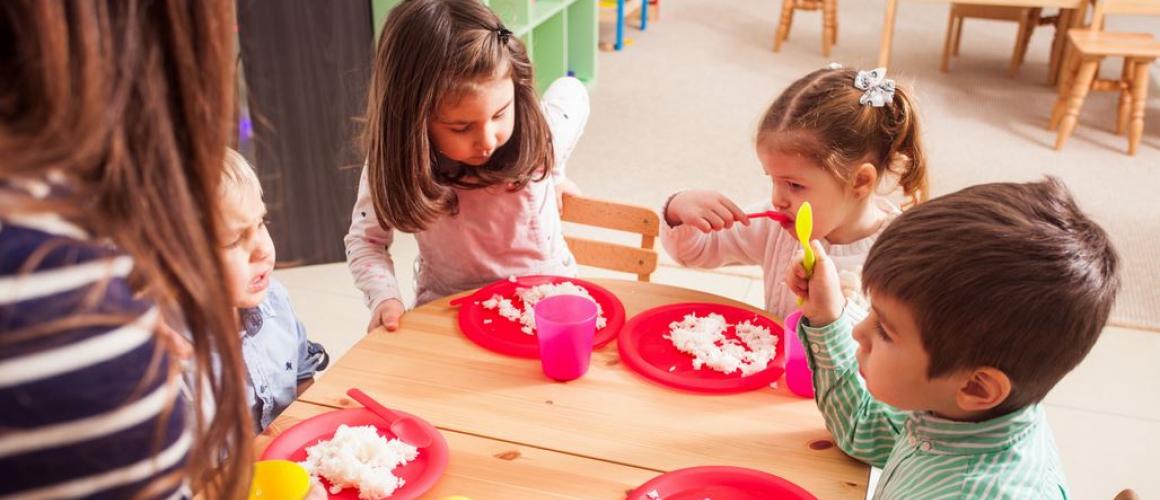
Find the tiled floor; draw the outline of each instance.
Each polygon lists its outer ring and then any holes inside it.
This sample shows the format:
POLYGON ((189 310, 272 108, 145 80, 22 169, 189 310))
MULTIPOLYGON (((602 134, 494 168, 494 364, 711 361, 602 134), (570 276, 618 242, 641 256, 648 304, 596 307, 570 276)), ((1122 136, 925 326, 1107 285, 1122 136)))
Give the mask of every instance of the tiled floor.
MULTIPOLYGON (((1144 498, 1160 498, 1160 478, 1156 475, 1160 460, 1160 362, 1160 333, 1108 328, 1084 363, 1060 383, 1047 400, 1048 411, 1071 484, 1073 497, 1081 499, 1111 499, 1121 488, 1132 487, 1144 498)), ((289 289, 298 315, 314 340, 323 342, 336 360, 364 334, 369 315, 343 263, 276 271, 276 275, 289 289)), ((761 306, 763 290, 760 271, 752 268, 730 269, 723 273, 688 270, 666 263, 654 275, 655 282, 703 290, 761 306)), ((411 237, 400 234, 392 248, 405 294, 411 294, 411 265, 418 249, 411 237)), ((595 269, 583 269, 583 277, 629 277, 595 269)))

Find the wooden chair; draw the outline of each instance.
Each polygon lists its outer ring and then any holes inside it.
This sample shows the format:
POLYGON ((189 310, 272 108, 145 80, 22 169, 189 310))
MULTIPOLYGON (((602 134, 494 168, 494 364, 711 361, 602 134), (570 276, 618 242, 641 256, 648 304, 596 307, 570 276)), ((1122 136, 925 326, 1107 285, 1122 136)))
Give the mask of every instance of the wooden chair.
POLYGON ((640 234, 641 238, 640 248, 570 236, 564 238, 579 264, 635 274, 640 282, 648 282, 658 265, 658 254, 654 248, 656 239, 660 231, 660 219, 656 212, 648 208, 569 195, 565 195, 561 217, 562 221, 640 234))
POLYGON ((1100 0, 1096 7, 1091 26, 1086 29, 1073 29, 1068 34, 1070 47, 1063 71, 1063 78, 1049 124, 1049 130, 1059 130, 1054 148, 1060 151, 1076 126, 1080 109, 1090 90, 1119 92, 1119 103, 1115 125, 1116 135, 1128 133, 1128 155, 1135 155, 1143 132, 1149 73, 1149 65, 1160 56, 1160 43, 1150 33, 1120 33, 1103 31, 1106 16, 1111 14, 1146 15, 1160 15, 1160 0, 1100 0), (1124 57, 1120 79, 1097 79, 1099 64, 1107 57, 1124 57))
POLYGON ((1011 21, 1018 23, 1019 28, 1008 72, 1011 77, 1015 76, 1024 60, 1031 36, 1038 25, 1055 24, 1056 17, 1041 17, 1042 8, 1000 6, 963 3, 952 3, 951 5, 940 69, 943 73, 948 71, 951 57, 959 55, 962 36, 963 23, 966 18, 1011 21))
POLYGON ((830 54, 832 46, 837 44, 837 0, 783 0, 779 24, 776 31, 774 43, 774 52, 778 52, 783 42, 788 38, 795 10, 806 10, 811 11, 822 10, 823 31, 822 36, 822 54, 827 58, 830 54))

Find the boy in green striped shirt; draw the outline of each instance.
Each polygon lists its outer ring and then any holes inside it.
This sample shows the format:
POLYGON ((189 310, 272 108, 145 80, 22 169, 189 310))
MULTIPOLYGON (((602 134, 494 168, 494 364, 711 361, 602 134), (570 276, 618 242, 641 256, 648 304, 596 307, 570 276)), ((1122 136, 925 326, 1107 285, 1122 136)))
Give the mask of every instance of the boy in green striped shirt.
POLYGON ((863 267, 863 289, 872 304, 868 312, 843 298, 836 269, 816 240, 817 264, 808 280, 799 260, 788 269, 786 283, 804 300, 799 334, 810 358, 817 403, 839 447, 852 457, 884 469, 874 499, 981 498, 1069 498, 1063 471, 1040 401, 1057 382, 1086 356, 1104 327, 1118 289, 1117 256, 1105 232, 1079 210, 1067 189, 1055 178, 1024 184, 1005 183, 974 186, 914 207, 896 219, 876 241, 863 267))

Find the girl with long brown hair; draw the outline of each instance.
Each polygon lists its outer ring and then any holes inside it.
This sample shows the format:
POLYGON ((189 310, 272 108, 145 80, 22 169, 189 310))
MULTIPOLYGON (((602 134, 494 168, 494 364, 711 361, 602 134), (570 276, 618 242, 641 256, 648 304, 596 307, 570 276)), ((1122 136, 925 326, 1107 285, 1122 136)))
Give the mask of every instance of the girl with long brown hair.
POLYGON ((577 266, 563 239, 558 211, 559 193, 576 188, 563 177, 563 164, 580 136, 590 111, 585 87, 575 78, 560 78, 549 87, 541 102, 537 102, 531 65, 524 45, 487 7, 474 0, 408 0, 395 7, 387 18, 376 52, 363 137, 367 158, 346 242, 348 264, 373 313, 368 331, 380 325, 394 331, 404 308, 389 251, 394 230, 415 233, 419 246, 417 301, 422 303, 513 275, 539 274, 576 275, 577 266))
POLYGON ((860 300, 860 268, 876 238, 901 209, 882 194, 881 186, 896 184, 913 204, 925 199, 927 188, 926 161, 920 139, 919 117, 910 90, 886 78, 884 68, 866 72, 835 66, 810 73, 791 84, 767 110, 758 127, 756 153, 773 187, 770 199, 743 210, 722 194, 706 190, 683 191, 672 196, 665 206, 661 240, 667 252, 684 266, 713 267, 728 265, 761 265, 764 273, 766 309, 783 318, 795 309, 796 297, 782 282, 783 273, 799 247, 794 230, 794 218, 799 207, 808 200, 813 210, 813 239, 820 240, 842 272, 843 290, 856 300, 860 300), (774 211, 782 221, 765 218, 750 220, 746 213, 774 211))
POLYGON ((169 1, 78 1, 0 1, 0 153, 0 429, 0 498, 182 498, 199 491, 207 498, 244 498, 249 484, 252 429, 244 402, 236 318, 226 298, 222 267, 217 257, 217 192, 230 125, 233 94, 233 3, 225 0, 169 1), (179 310, 192 337, 194 375, 208 382, 196 385, 191 402, 179 396, 179 364, 158 324, 159 310, 179 310), (211 402, 216 411, 211 415, 193 410, 211 402))

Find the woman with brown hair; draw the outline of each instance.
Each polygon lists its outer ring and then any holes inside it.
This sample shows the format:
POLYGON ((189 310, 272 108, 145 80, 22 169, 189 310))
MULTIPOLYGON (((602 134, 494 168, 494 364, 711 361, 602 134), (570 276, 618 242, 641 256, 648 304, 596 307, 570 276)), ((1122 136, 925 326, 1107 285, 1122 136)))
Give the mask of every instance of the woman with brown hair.
POLYGON ((236 319, 226 298, 222 267, 216 256, 217 194, 232 111, 233 4, 223 1, 13 1, 0 3, 0 161, 0 429, 0 498, 181 498, 196 490, 208 498, 240 498, 247 492, 252 457, 249 415, 244 405, 236 319), (191 402, 178 396, 179 365, 158 326, 158 310, 180 310, 192 336, 194 376, 208 382, 196 385, 191 402), (212 401, 213 415, 191 411, 212 401))

